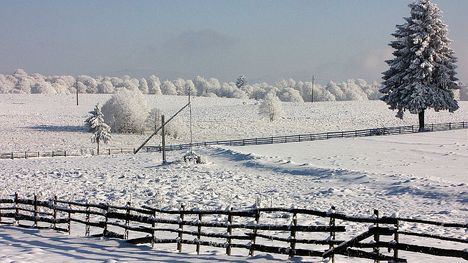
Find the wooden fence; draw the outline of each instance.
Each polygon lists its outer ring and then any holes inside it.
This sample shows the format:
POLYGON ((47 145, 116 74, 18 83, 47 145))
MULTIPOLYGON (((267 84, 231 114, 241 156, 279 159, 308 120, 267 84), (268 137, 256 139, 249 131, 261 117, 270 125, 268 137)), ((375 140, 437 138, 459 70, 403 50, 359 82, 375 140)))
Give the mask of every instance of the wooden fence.
MULTIPOLYGON (((338 138, 363 137, 370 136, 377 136, 403 134, 418 133, 418 126, 413 125, 411 126, 405 126, 377 128, 357 130, 319 133, 311 134, 306 134, 279 136, 274 136, 258 138, 227 140, 210 141, 193 143, 192 147, 216 145, 241 146, 252 145, 272 144, 311 141, 338 138)), ((83 149, 69 150, 42 151, 21 151, 0 153, 0 159, 24 159, 42 157, 60 157, 90 155, 97 155, 95 148, 81 148, 83 149)), ((453 123, 431 124, 426 125, 427 131, 441 131, 457 129, 463 129, 468 128, 468 122, 455 122, 453 123)), ((108 148, 100 150, 100 155, 123 154, 135 153, 135 148, 108 148)), ((188 144, 182 144, 168 145, 165 147, 166 151, 170 151, 188 149, 192 145, 188 144)), ((162 146, 144 146, 145 150, 139 152, 162 152, 162 146)))
MULTIPOLYGON (((63 157, 74 156, 93 155, 97 155, 96 149, 86 148, 71 150, 65 150, 43 151, 26 151, 18 152, 20 151, 12 152, 0 153, 0 159, 23 159, 43 157, 63 157)), ((108 148, 106 149, 101 149, 99 155, 123 154, 127 154, 134 153, 135 148, 108 148)))
POLYGON ((227 255, 231 255, 234 250, 251 256, 258 252, 291 256, 329 258, 334 262, 335 256, 342 255, 380 261, 405 262, 402 252, 411 252, 437 256, 468 259, 468 250, 458 248, 464 244, 468 244, 468 239, 436 235, 432 233, 426 233, 400 230, 400 224, 405 223, 429 225, 458 230, 463 233, 468 230, 468 223, 444 223, 436 221, 406 218, 380 216, 377 210, 370 216, 352 216, 336 213, 334 206, 328 211, 292 208, 260 208, 216 210, 186 210, 183 205, 177 210, 165 210, 144 206, 140 208, 132 207, 130 203, 124 206, 66 201, 55 198, 51 200, 38 200, 35 195, 31 198, 21 198, 15 193, 14 198, 0 199, 0 224, 10 224, 27 227, 48 228, 71 233, 71 224, 84 227, 84 236, 100 236, 123 239, 134 244, 147 243, 154 247, 157 244, 174 244, 178 251, 195 251, 200 254, 202 247, 215 247, 223 249, 227 255), (433 247, 404 242, 405 237, 416 237, 422 240, 438 240, 438 245, 447 242, 457 245, 457 249, 433 247), (306 218, 313 219, 314 225, 302 224, 306 218), (350 228, 341 224, 353 223, 350 228), (361 233, 355 231, 362 228, 361 233))
MULTIPOLYGON (((239 146, 253 145, 272 144, 298 142, 321 140, 336 138, 349 138, 356 137, 377 136, 403 134, 419 133, 419 127, 414 125, 406 126, 388 127, 356 130, 346 131, 329 132, 309 134, 288 135, 284 136, 275 136, 256 138, 229 140, 224 140, 200 142, 189 144, 166 145, 165 150, 170 151, 187 149, 191 147, 194 147, 216 145, 239 146)), ((449 122, 451 123, 429 124, 426 125, 426 132, 442 131, 468 128, 468 122, 449 122)), ((150 152, 162 152, 162 146, 145 146, 143 151, 150 152)))

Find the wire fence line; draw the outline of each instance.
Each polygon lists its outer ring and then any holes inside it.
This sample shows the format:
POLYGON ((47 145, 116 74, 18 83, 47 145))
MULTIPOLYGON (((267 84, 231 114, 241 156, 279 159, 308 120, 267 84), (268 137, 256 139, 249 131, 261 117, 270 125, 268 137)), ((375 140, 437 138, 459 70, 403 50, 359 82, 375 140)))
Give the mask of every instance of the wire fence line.
MULTIPOLYGON (((219 145, 234 146, 239 146, 286 143, 300 142, 341 138, 363 137, 418 133, 419 128, 416 124, 409 126, 404 126, 388 127, 332 132, 315 133, 291 135, 262 137, 243 139, 225 140, 209 141, 180 144, 166 145, 165 150, 170 151, 189 149, 191 147, 199 147, 219 145)), ((0 159, 23 159, 43 157, 63 157, 72 156, 97 155, 96 149, 92 148, 80 148, 82 149, 39 151, 17 151, 0 153, 0 159)), ((450 123, 427 124, 425 132, 443 131, 468 128, 468 122, 448 122, 450 123)), ((105 149, 101 149, 99 155, 128 154, 135 152, 135 148, 109 148, 105 149)), ((162 152, 162 146, 145 146, 140 153, 149 152, 162 152)))
POLYGON ((463 248, 468 242, 463 233, 460 238, 434 234, 432 230, 436 227, 464 232, 468 230, 468 224, 380 215, 378 210, 374 210, 372 215, 360 216, 338 213, 334 207, 327 211, 299 208, 252 207, 241 209, 202 210, 198 209, 186 209, 184 205, 174 209, 162 209, 145 206, 133 207, 130 202, 123 206, 119 206, 101 203, 77 202, 58 199, 39 200, 35 194, 22 198, 15 192, 14 197, 0 199, 0 225, 13 225, 26 227, 47 228, 70 233, 73 225, 84 226, 84 236, 103 237, 123 239, 132 244, 149 244, 153 247, 157 244, 173 244, 179 252, 195 251, 199 255, 202 247, 215 247, 223 249, 230 256, 235 248, 238 253, 251 256, 256 252, 288 255, 291 259, 296 256, 334 259, 336 255, 368 259, 376 261, 407 262, 402 252, 411 252, 426 255, 468 259, 468 251, 463 248), (403 223, 409 223, 413 226, 420 225, 426 230, 428 225, 432 226, 425 232, 404 231, 400 228, 403 223), (456 249, 447 248, 446 244, 455 244, 456 249), (355 228, 364 229, 357 236, 355 228), (419 245, 419 242, 435 246, 419 245))

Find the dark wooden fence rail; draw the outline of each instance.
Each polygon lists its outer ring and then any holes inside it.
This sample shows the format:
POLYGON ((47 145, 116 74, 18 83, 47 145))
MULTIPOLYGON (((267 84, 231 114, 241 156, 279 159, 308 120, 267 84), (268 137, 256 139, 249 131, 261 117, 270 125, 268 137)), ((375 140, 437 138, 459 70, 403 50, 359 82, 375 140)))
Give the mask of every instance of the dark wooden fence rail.
MULTIPOLYGON (((375 128, 347 131, 329 132, 310 134, 306 134, 279 136, 274 136, 258 138, 241 139, 198 142, 192 144, 192 147, 196 147, 217 145, 238 146, 272 144, 298 142, 342 138, 375 136, 418 133, 418 126, 413 125, 411 126, 406 126, 375 128)), ((0 153, 0 159, 23 159, 43 157, 60 157, 90 155, 97 155, 95 148, 81 148, 83 149, 67 150, 41 151, 19 151, 0 153)), ((453 123, 429 124, 426 127, 427 131, 442 131, 468 128, 468 122, 455 122, 453 123)), ((135 148, 108 148, 100 150, 100 155, 123 154, 135 153, 135 148)), ((190 148, 191 144, 176 144, 165 146, 166 151, 170 151, 181 150, 190 148)), ((145 150, 139 152, 162 152, 161 146, 144 146, 145 150)))
MULTIPOLYGON (((23 159, 43 157, 63 157, 74 156, 93 155, 97 155, 96 149, 84 148, 81 149, 73 150, 65 150, 43 151, 25 151, 19 152, 21 151, 12 152, 0 153, 0 159, 23 159)), ((108 148, 106 149, 101 149, 99 155, 124 154, 131 154, 136 150, 133 148, 108 148)))
POLYGON ((333 262, 335 255, 343 255, 381 261, 406 262, 398 252, 407 251, 431 255, 468 259, 468 251, 464 249, 449 249, 402 243, 402 237, 407 236, 451 242, 468 245, 468 239, 434 235, 430 233, 421 233, 399 230, 400 223, 426 224, 463 231, 468 231, 468 223, 444 223, 436 221, 418 219, 380 216, 377 211, 371 216, 350 216, 335 212, 334 207, 328 212, 315 210, 294 208, 253 208, 241 210, 188 210, 183 206, 177 210, 165 210, 144 206, 140 208, 132 207, 129 202, 124 206, 117 206, 106 204, 95 204, 60 200, 55 197, 51 200, 40 200, 34 195, 32 199, 20 198, 16 192, 14 198, 0 199, 0 224, 13 224, 25 227, 50 228, 70 233, 72 223, 84 226, 84 236, 100 236, 124 239, 133 244, 146 243, 150 244, 175 243, 179 252, 183 250, 183 245, 193 245, 198 254, 201 246, 225 248, 227 255, 231 255, 233 249, 243 249, 250 255, 259 252, 288 255, 289 257, 304 256, 331 258, 333 262), (349 230, 339 224, 344 222, 353 222, 357 224, 364 224, 366 231, 349 239, 349 230), (285 220, 289 223, 261 223, 260 217, 280 213, 289 215, 285 220), (309 216, 321 218, 330 224, 318 225, 309 225, 301 224, 301 218, 309 216), (336 239, 337 235, 347 235, 347 239, 336 239), (163 239, 161 233, 166 233, 163 239), (44 227, 44 223, 51 224, 44 227), (364 241, 371 238, 371 242, 364 241))
MULTIPOLYGON (((418 133, 419 127, 415 125, 407 126, 387 127, 366 129, 346 131, 329 132, 309 134, 304 134, 280 136, 275 136, 256 138, 229 140, 224 140, 200 142, 189 144, 184 144, 166 145, 165 150, 170 151, 187 149, 191 147, 196 147, 217 145, 238 146, 272 144, 297 142, 323 140, 337 138, 344 138, 388 135, 405 134, 418 133)), ((468 122, 455 122, 453 123, 427 124, 426 126, 426 132, 442 131, 468 128, 468 122)), ((143 152, 162 152, 162 147, 160 146, 145 146, 143 152)))

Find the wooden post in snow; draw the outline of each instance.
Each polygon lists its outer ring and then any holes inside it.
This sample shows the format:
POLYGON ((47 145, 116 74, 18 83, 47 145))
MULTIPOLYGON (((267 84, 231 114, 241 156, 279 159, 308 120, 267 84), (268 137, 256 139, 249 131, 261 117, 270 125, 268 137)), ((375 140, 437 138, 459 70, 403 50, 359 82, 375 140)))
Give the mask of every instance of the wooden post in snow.
MULTIPOLYGON (((330 235, 329 239, 331 242, 335 240, 336 236, 336 234, 334 230, 330 230, 330 235)), ((331 217, 330 216, 330 221, 329 226, 333 228, 334 226, 335 228, 335 218, 331 217)), ((331 257, 332 263, 335 263, 335 260, 334 253, 331 257)), ((333 205, 331 208, 331 213, 335 213, 335 208, 333 205)), ((332 243, 330 243, 329 247, 331 250, 334 246, 334 244, 332 243)))
POLYGON ((201 212, 198 216, 199 226, 198 224, 197 231, 197 239, 196 250, 198 256, 200 253, 200 246, 201 230, 202 215, 201 212))
MULTIPOLYGON (((380 239, 379 233, 377 230, 374 235, 374 242, 377 243, 381 240, 380 239)), ((378 247, 375 247, 373 250, 373 251, 378 259, 378 255, 379 257, 380 252, 378 247)), ((374 217, 377 219, 379 219, 379 212, 378 210, 374 210, 374 217)), ((377 259, 373 261, 376 263, 378 263, 381 261, 377 259)), ((377 224, 376 222, 374 226, 378 228, 379 226, 378 222, 377 224)))
POLYGON ((183 232, 183 226, 184 214, 182 213, 185 209, 185 207, 183 203, 180 208, 181 214, 180 212, 179 225, 179 229, 177 247, 177 249, 180 253, 182 250, 182 243, 183 235, 182 230, 183 232))
POLYGON ((165 118, 163 114, 161 117, 162 129, 161 128, 162 137, 162 159, 163 159, 162 163, 165 164, 166 164, 166 159, 165 142, 165 118))
POLYGON ((227 239, 226 254, 230 256, 231 254, 231 250, 232 240, 231 235, 232 237, 232 228, 231 226, 233 221, 233 217, 232 214, 233 208, 231 207, 229 211, 228 217, 228 221, 227 234, 228 235, 227 239))
POLYGON ((291 226, 290 239, 290 245, 289 258, 291 259, 293 258, 295 254, 296 240, 296 231, 295 227, 297 226, 297 214, 298 213, 294 212, 292 218, 291 226))

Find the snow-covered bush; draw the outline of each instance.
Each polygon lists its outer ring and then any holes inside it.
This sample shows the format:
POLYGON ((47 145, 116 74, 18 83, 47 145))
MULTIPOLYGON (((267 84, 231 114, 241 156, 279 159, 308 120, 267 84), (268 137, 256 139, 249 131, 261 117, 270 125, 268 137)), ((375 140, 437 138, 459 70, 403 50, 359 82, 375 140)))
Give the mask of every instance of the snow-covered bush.
POLYGON ((110 125, 110 126, 114 132, 123 133, 139 133, 144 131, 146 121, 148 114, 148 110, 146 101, 142 93, 141 93, 138 88, 133 90, 124 89, 120 89, 103 105, 102 110, 105 122, 110 125))
POLYGON ((261 104, 259 106, 259 114, 264 117, 268 118, 271 122, 279 118, 283 113, 282 106, 280 101, 277 96, 273 93, 268 93, 265 97, 261 104))

